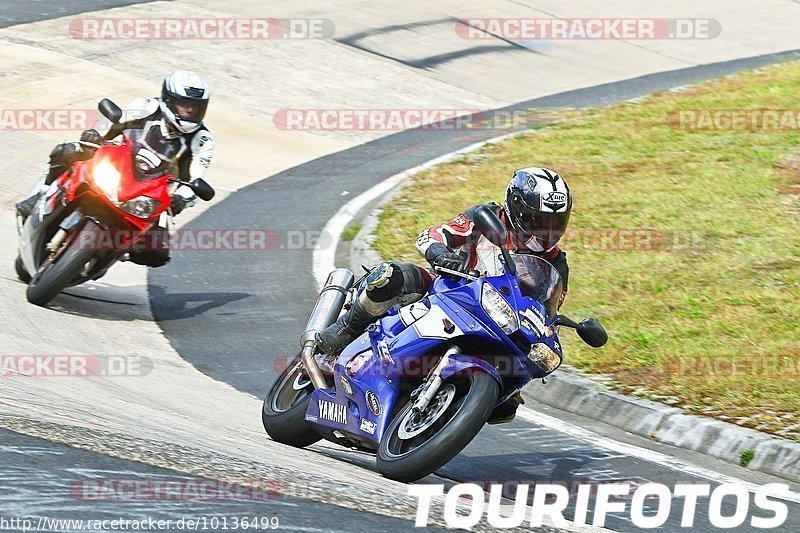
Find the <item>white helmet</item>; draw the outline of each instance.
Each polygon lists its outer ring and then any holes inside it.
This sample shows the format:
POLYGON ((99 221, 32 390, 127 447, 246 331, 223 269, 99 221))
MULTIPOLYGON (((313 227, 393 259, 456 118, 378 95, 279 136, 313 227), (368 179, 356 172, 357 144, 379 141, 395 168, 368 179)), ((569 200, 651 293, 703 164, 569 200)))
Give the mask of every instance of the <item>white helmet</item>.
POLYGON ((207 84, 198 74, 188 71, 176 71, 166 76, 162 86, 160 109, 168 121, 179 131, 185 134, 193 133, 199 129, 205 115, 209 100, 210 92, 207 84))

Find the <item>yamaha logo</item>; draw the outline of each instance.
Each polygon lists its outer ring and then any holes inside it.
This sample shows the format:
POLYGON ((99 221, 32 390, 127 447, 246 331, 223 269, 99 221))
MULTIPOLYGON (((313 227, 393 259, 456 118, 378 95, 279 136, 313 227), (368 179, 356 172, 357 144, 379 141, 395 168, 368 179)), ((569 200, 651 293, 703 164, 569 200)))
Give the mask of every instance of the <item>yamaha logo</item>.
POLYGON ((326 420, 344 425, 347 424, 347 411, 345 405, 322 400, 318 400, 319 417, 326 420))
POLYGON ((377 396, 374 392, 368 390, 365 395, 366 401, 369 409, 372 414, 377 417, 381 415, 381 405, 377 396))

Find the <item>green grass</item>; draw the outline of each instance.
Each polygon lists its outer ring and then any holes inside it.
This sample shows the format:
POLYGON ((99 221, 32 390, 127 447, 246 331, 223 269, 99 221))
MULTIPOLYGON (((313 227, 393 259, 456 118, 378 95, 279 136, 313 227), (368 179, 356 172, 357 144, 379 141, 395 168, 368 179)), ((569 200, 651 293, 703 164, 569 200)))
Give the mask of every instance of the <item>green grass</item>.
POLYGON ((754 459, 755 455, 755 451, 751 449, 746 450, 742 450, 740 454, 740 463, 742 467, 747 467, 750 462, 754 459))
POLYGON ((676 126, 674 115, 678 110, 800 109, 800 62, 788 62, 690 87, 683 91, 656 93, 636 103, 627 103, 575 113, 567 119, 423 172, 381 214, 375 249, 384 257, 423 262, 414 249, 414 241, 422 228, 454 218, 460 209, 489 200, 500 201, 513 169, 531 165, 554 168, 566 178, 576 199, 565 246, 571 266, 570 291, 562 311, 577 318, 592 315, 601 319, 611 336, 608 345, 597 351, 587 347, 568 331, 562 331, 567 362, 586 371, 613 374, 619 390, 647 396, 675 397, 678 407, 800 440, 800 145, 800 129, 690 130, 676 126))
POLYGON ((351 222, 343 231, 340 238, 344 241, 352 241, 361 229, 362 224, 358 222, 351 222))

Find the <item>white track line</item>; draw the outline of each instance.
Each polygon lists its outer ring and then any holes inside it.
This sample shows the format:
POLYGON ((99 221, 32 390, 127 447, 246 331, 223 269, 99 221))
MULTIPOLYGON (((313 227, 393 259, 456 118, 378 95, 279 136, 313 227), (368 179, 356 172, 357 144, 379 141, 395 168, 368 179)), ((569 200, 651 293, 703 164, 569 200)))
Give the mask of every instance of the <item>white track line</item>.
MULTIPOLYGON (((517 415, 525 420, 548 428, 606 449, 624 454, 666 467, 670 469, 718 483, 734 483, 743 485, 751 492, 755 492, 760 485, 749 482, 711 470, 689 464, 669 455, 659 452, 607 438, 587 429, 570 424, 565 421, 525 407, 519 407, 517 415)), ((780 499, 800 504, 800 494, 790 491, 789 495, 771 496, 773 498, 780 499)))
POLYGON ((406 179, 430 167, 452 160, 459 155, 476 150, 487 144, 495 143, 510 137, 526 133, 534 130, 523 130, 509 133, 470 145, 462 149, 441 156, 388 178, 347 202, 337 212, 327 223, 323 229, 322 235, 331 235, 331 243, 323 248, 318 247, 313 251, 312 268, 312 273, 320 290, 330 271, 335 270, 335 256, 342 232, 359 211, 371 202, 386 193, 406 179))

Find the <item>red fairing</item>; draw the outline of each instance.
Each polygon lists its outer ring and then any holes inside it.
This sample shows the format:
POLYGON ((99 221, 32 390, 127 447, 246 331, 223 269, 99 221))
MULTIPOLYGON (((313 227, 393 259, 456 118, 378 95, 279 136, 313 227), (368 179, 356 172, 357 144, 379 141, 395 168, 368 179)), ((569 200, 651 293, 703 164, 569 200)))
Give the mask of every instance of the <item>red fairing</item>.
POLYGON ((120 185, 118 192, 118 201, 123 202, 144 195, 159 201, 164 205, 168 206, 170 201, 169 184, 166 180, 172 176, 170 176, 144 181, 135 181, 132 166, 132 156, 130 146, 126 144, 121 146, 106 146, 100 147, 95 155, 88 163, 93 167, 104 161, 111 162, 121 174, 120 185))
POLYGON ((110 145, 99 147, 91 160, 75 162, 71 176, 66 172, 59 178, 66 191, 66 196, 69 202, 79 201, 81 196, 89 195, 106 204, 119 214, 120 219, 139 230, 145 231, 155 224, 159 216, 170 206, 169 175, 145 181, 137 181, 134 177, 130 144, 110 145), (142 219, 130 214, 117 207, 95 183, 92 177, 95 168, 102 164, 111 164, 120 174, 119 188, 117 190, 117 201, 124 202, 140 196, 146 196, 160 202, 150 218, 142 219), (82 194, 77 193, 85 183, 88 189, 84 188, 82 194))

